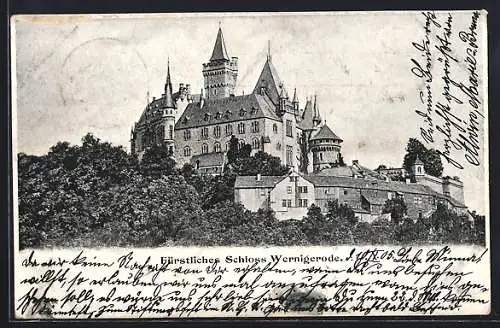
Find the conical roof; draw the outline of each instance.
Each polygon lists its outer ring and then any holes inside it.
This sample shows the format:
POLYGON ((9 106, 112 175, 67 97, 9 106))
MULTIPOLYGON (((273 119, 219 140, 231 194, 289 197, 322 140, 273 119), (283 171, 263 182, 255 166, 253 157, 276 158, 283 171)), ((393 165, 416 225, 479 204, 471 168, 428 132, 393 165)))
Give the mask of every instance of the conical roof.
POLYGON ((317 103, 317 98, 316 94, 314 98, 313 115, 313 122, 317 122, 320 123, 322 119, 321 118, 319 111, 319 107, 317 103))
POLYGON ((323 139, 338 140, 342 142, 343 140, 336 135, 325 123, 320 129, 311 139, 312 140, 323 139))
POLYGON ((229 55, 228 55, 221 28, 219 26, 219 28, 216 40, 213 51, 211 56, 210 61, 223 60, 230 60, 229 55))
POLYGON ((175 103, 173 97, 172 87, 170 75, 169 63, 168 61, 167 68, 167 76, 165 86, 164 108, 175 108, 175 103))
POLYGON ((288 97, 288 94, 278 74, 276 69, 272 63, 270 56, 269 55, 259 77, 255 87, 253 91, 254 94, 259 94, 261 87, 265 87, 267 90, 267 94, 273 103, 277 104, 281 95, 283 97, 288 97))
POLYGON ((301 126, 303 130, 310 130, 314 129, 313 120, 313 108, 312 101, 308 99, 307 99, 302 117, 301 126))

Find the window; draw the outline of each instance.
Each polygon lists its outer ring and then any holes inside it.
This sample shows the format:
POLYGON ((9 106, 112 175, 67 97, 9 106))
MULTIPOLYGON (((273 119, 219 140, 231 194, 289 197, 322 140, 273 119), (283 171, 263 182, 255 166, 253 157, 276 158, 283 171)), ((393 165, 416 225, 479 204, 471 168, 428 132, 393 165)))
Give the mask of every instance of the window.
POLYGON ((232 126, 231 124, 227 124, 225 128, 226 137, 227 136, 228 136, 232 135, 233 131, 232 130, 232 126))
POLYGON ((258 149, 260 148, 260 144, 259 139, 255 138, 252 141, 252 148, 254 149, 258 149))
POLYGON ((293 166, 293 150, 292 146, 288 146, 287 144, 286 149, 286 165, 289 166, 293 166))
POLYGON ((306 193, 308 192, 307 187, 308 186, 299 186, 298 188, 298 192, 301 193, 306 193))
POLYGON ((266 191, 265 190, 261 190, 260 193, 261 196, 266 196, 266 191))
POLYGON ((344 189, 343 192, 344 195, 347 195, 348 194, 348 190, 346 189, 344 189))
POLYGON ((308 200, 306 199, 299 199, 299 207, 308 207, 308 200))
POLYGON ((241 121, 238 125, 238 133, 240 134, 244 134, 245 132, 245 124, 242 122, 241 121))
POLYGON ((276 123, 274 123, 273 126, 273 131, 275 134, 278 133, 278 128, 276 123))
POLYGON ((287 192, 288 194, 292 194, 292 186, 287 186, 287 192))
POLYGON ((208 145, 204 143, 202 146, 202 154, 208 153, 208 145))
POLYGON ((390 201, 393 197, 393 193, 392 192, 388 192, 388 198, 390 201))
POLYGON ((214 145, 214 152, 221 152, 221 147, 220 143, 216 142, 214 145))
POLYGON ((186 146, 185 148, 184 146, 183 153, 185 157, 186 155, 186 157, 191 155, 191 151, 190 147, 186 146))
POLYGON ((214 129, 214 136, 217 138, 219 138, 221 134, 220 127, 221 126, 215 126, 214 129))
POLYGON ((282 144, 278 143, 276 145, 276 150, 280 151, 281 149, 281 145, 282 144))
POLYGON ((203 127, 201 130, 201 135, 202 139, 208 139, 208 127, 203 127))
POLYGON ((245 141, 242 139, 240 139, 238 145, 238 149, 242 149, 245 145, 245 141))
POLYGON ((255 121, 251 123, 251 128, 253 133, 255 133, 259 132, 259 122, 257 121, 255 121))
POLYGON ((319 153, 320 161, 324 160, 323 159, 323 154, 321 153, 319 153))
POLYGON ((173 125, 169 125, 169 139, 172 140, 173 138, 174 133, 174 129, 173 125))
POLYGON ((241 109, 240 110, 240 116, 244 116, 246 114, 246 110, 243 108, 241 109))
POLYGON ((188 140, 191 139, 191 135, 190 130, 185 130, 184 133, 184 140, 188 140))
POLYGON ((421 168, 420 165, 417 169, 418 173, 421 173, 421 168))
POLYGON ((419 196, 415 196, 414 199, 414 203, 417 205, 421 205, 422 203, 422 198, 419 196))
POLYGON ((225 150, 228 151, 230 146, 230 142, 227 142, 225 145, 225 150))
POLYGON ((282 202, 282 207, 292 207, 292 204, 291 199, 283 199, 282 202))
POLYGON ((292 125, 292 121, 290 120, 286 120, 286 136, 291 137, 293 137, 292 125))

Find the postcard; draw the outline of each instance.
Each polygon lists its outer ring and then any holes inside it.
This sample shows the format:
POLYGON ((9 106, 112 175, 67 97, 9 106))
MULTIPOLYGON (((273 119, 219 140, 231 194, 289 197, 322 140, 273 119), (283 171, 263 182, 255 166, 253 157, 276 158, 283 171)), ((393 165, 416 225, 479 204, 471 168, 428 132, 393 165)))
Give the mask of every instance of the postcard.
POLYGON ((17 320, 193 318, 199 317, 396 316, 489 315, 491 302, 488 136, 487 12, 480 9, 467 11, 423 11, 72 15, 18 15, 11 18, 12 131, 14 275, 13 311, 17 320))

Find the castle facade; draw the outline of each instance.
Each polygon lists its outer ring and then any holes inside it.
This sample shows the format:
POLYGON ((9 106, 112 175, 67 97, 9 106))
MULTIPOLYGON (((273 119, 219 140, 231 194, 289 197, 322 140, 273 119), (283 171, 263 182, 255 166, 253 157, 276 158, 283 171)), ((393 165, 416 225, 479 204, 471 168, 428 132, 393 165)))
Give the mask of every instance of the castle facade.
POLYGON ((225 153, 228 149, 231 136, 237 137, 240 145, 250 144, 253 152, 263 151, 280 158, 283 164, 296 169, 302 166, 302 171, 310 172, 337 165, 339 161, 342 140, 322 121, 316 96, 307 99, 304 106, 300 106, 295 89, 291 98, 279 76, 269 53, 252 93, 244 95, 234 95, 238 74, 238 57, 229 57, 221 28, 219 28, 213 50, 209 61, 202 65, 202 75, 205 82, 200 94, 192 94, 190 84, 181 83, 177 92, 173 92, 169 66, 167 73, 164 92, 160 97, 148 102, 138 122, 134 124, 131 133, 131 151, 140 157, 149 146, 165 144, 169 147, 179 167, 189 162, 201 173, 216 174, 221 172, 225 161, 225 153), (301 158, 302 154, 307 154, 307 159, 301 158), (305 147, 306 151, 301 151, 301 147, 305 147))

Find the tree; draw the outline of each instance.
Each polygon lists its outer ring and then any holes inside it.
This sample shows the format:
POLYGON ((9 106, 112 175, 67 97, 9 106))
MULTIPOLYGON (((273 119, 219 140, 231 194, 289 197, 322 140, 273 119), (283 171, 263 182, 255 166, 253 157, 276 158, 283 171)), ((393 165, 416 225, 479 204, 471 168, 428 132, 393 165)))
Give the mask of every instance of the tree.
POLYGON ((382 213, 390 213, 392 221, 394 224, 398 224, 402 222, 402 218, 406 215, 407 211, 407 207, 402 197, 396 197, 386 201, 383 208, 382 213))
POLYGON ((140 162, 140 168, 142 175, 154 178, 158 178, 164 175, 172 175, 175 171, 175 160, 171 156, 171 152, 169 148, 165 145, 158 146, 156 144, 146 150, 140 162))
POLYGON ((418 140, 414 138, 410 138, 407 145, 406 149, 406 153, 404 157, 403 166, 407 170, 405 171, 411 172, 411 168, 415 161, 418 156, 424 164, 424 171, 428 174, 433 176, 440 177, 443 171, 443 167, 439 153, 434 149, 428 149, 418 140))

